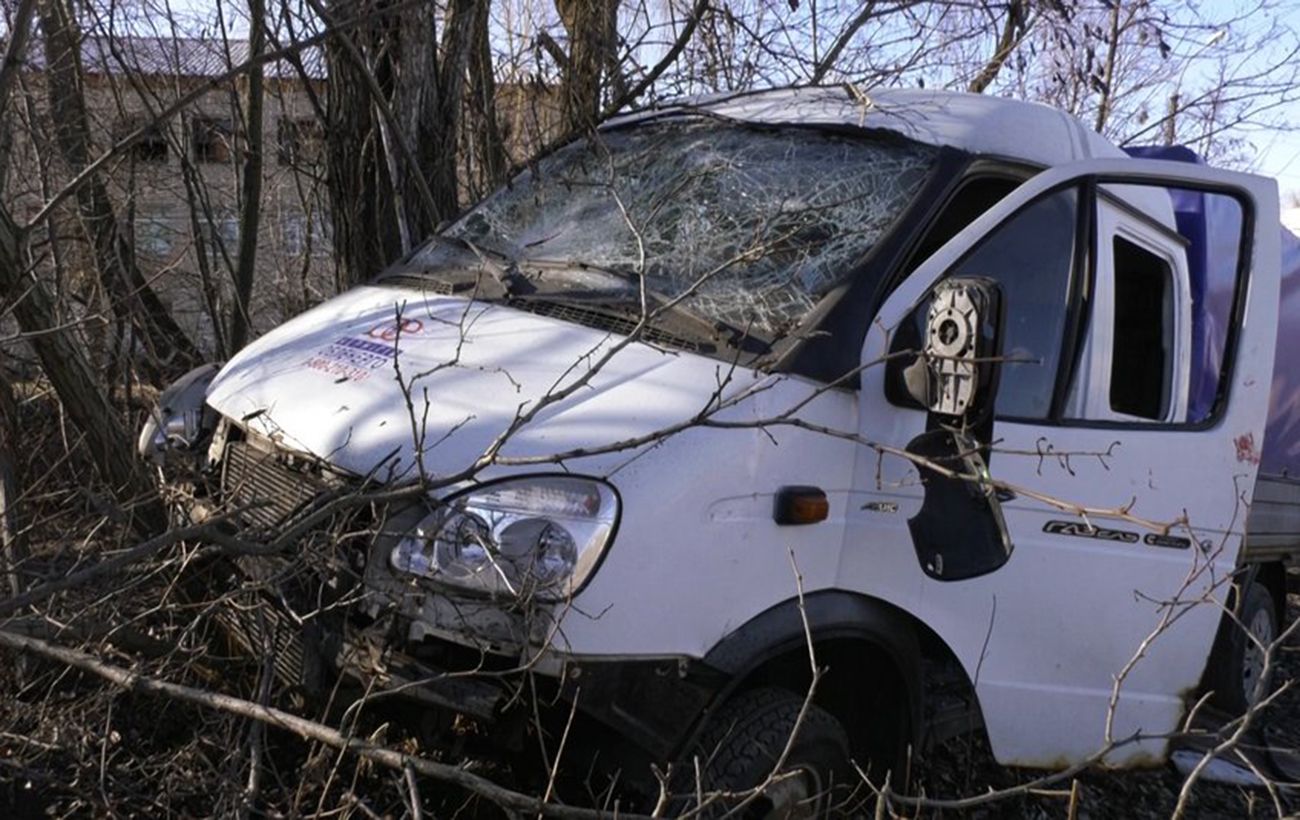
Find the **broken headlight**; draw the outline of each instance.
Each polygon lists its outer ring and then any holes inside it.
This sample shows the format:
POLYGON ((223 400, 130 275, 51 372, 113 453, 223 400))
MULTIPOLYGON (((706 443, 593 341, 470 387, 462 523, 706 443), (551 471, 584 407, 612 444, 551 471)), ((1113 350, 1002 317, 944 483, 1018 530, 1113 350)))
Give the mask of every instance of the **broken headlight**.
POLYGON ((400 539, 390 558, 393 569, 455 587, 496 596, 557 601, 576 592, 595 568, 614 531, 619 516, 619 500, 612 487, 600 481, 567 476, 538 476, 502 481, 469 490, 440 506, 400 539))
POLYGON ((216 415, 205 403, 206 391, 219 369, 219 364, 206 364, 187 373, 163 391, 156 407, 152 410, 141 431, 137 444, 138 454, 159 465, 163 465, 169 454, 177 451, 193 453, 195 446, 203 442, 216 424, 216 415))

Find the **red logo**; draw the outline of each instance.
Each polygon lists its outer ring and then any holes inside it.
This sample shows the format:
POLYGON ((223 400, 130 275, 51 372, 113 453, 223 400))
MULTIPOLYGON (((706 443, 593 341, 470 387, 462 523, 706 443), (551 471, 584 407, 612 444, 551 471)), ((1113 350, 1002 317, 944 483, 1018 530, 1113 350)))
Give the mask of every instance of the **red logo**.
POLYGON ((416 319, 400 319, 374 326, 368 331, 367 336, 388 342, 392 342, 401 336, 417 334, 423 329, 423 323, 416 319))

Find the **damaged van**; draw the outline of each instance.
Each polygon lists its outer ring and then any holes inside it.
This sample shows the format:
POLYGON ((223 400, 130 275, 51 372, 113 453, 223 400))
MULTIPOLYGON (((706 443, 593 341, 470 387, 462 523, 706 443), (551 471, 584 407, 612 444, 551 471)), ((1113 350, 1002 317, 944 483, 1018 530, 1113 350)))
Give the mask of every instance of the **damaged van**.
POLYGON ((446 749, 557 750, 566 735, 565 771, 611 784, 626 807, 655 805, 663 778, 676 805, 746 803, 761 816, 820 816, 923 745, 981 729, 1000 763, 1057 769, 1102 753, 1111 767, 1162 761, 1191 704, 1207 691, 1227 711, 1243 711, 1266 691, 1266 648, 1283 630, 1287 567, 1300 540, 1300 366, 1279 330, 1300 314, 1297 250, 1280 239, 1277 185, 1260 177, 1207 167, 1179 148, 1128 155, 1059 110, 1004 99, 921 90, 862 93, 839 87, 776 90, 689 100, 620 117, 544 157, 388 270, 265 334, 224 365, 199 369, 167 391, 140 441, 193 521, 219 514, 282 551, 274 557, 242 558, 221 570, 251 603, 219 616, 246 647, 270 652, 284 681, 312 692, 352 680, 376 699, 412 703, 423 741, 446 749))

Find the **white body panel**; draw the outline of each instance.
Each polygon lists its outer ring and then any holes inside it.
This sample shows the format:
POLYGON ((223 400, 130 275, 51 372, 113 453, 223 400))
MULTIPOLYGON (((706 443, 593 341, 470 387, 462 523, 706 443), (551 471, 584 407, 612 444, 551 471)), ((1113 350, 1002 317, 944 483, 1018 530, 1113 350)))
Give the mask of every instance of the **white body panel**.
MULTIPOLYGON (((354 289, 290 321, 245 348, 221 372, 210 388, 207 401, 214 409, 293 450, 315 456, 357 475, 375 474, 390 480, 412 480, 415 454, 423 451, 426 472, 444 476, 467 468, 511 424, 518 410, 555 389, 558 380, 573 380, 584 373, 574 362, 593 361, 618 340, 607 333, 503 307, 429 294, 408 288, 367 286, 354 289), (408 391, 417 415, 414 421, 403 390, 408 391), (406 330, 394 332, 399 314, 406 330)), ((543 411, 539 418, 510 439, 502 455, 523 457, 555 453, 601 441, 611 442, 651 432, 697 413, 707 398, 697 386, 713 387, 729 371, 733 391, 752 383, 757 376, 709 359, 634 344, 623 350, 578 394, 543 411)))
POLYGON ((846 85, 707 95, 612 119, 605 126, 614 127, 676 111, 705 108, 713 116, 770 124, 839 125, 888 130, 926 144, 959 148, 972 153, 1013 158, 1046 166, 1086 159, 1127 156, 1121 150, 1065 112, 1044 105, 979 94, 913 89, 874 89, 864 94, 851 93, 846 85))

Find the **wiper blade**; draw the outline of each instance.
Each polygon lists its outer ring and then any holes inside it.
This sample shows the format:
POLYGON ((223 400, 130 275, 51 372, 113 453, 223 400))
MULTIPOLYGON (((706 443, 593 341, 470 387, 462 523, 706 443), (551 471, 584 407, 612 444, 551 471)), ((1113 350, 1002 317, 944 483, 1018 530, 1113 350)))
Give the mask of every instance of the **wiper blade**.
POLYGON ((588 271, 620 280, 633 286, 631 291, 620 293, 589 289, 577 289, 559 292, 538 292, 533 298, 563 300, 593 304, 605 304, 641 307, 642 293, 645 298, 644 315, 648 316, 665 310, 686 319, 699 326, 712 338, 726 343, 735 349, 762 353, 772 350, 768 341, 723 320, 708 316, 690 308, 685 303, 694 296, 673 295, 648 286, 642 277, 589 264, 581 261, 536 259, 524 259, 524 265, 546 270, 565 269, 588 271))
POLYGON ((433 244, 443 244, 474 255, 483 267, 496 280, 507 295, 517 295, 530 293, 536 288, 520 273, 515 260, 503 252, 489 248, 483 247, 465 238, 449 234, 435 234, 432 240, 433 244))

